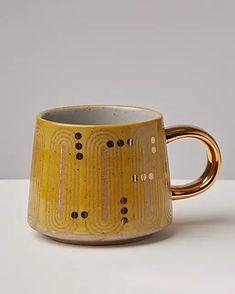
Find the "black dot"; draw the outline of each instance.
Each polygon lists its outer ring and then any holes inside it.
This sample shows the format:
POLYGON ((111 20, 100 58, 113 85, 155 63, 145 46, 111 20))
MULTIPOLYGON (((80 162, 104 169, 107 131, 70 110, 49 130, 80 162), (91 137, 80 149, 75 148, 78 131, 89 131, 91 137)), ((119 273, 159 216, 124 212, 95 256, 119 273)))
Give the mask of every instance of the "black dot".
POLYGON ((128 221, 129 220, 125 217, 124 216, 121 220, 122 225, 123 224, 126 224, 128 221))
POLYGON ((81 133, 77 132, 76 134, 75 132, 75 138, 77 139, 81 139, 82 136, 81 133))
POLYGON ((110 148, 114 146, 114 142, 111 140, 110 139, 107 143, 107 146, 110 148))
POLYGON ((77 147, 75 148, 79 150, 82 149, 82 145, 79 141, 78 144, 77 142, 75 146, 77 147))
POLYGON ((71 217, 74 219, 78 218, 78 213, 74 211, 74 212, 71 213, 71 217))
POLYGON ((122 197, 120 200, 121 205, 122 204, 126 204, 127 202, 127 198, 126 197, 122 197))
POLYGON ((124 141, 120 139, 117 141, 117 145, 120 147, 122 147, 124 145, 124 141))
POLYGON ((122 214, 126 214, 128 211, 129 210, 125 207, 123 207, 122 209, 121 207, 121 212, 122 214))
POLYGON ((77 153, 76 157, 77 157, 78 160, 81 160, 83 158, 83 154, 81 153, 77 153))
POLYGON ((81 213, 81 217, 85 219, 86 218, 88 217, 88 212, 84 211, 81 213))

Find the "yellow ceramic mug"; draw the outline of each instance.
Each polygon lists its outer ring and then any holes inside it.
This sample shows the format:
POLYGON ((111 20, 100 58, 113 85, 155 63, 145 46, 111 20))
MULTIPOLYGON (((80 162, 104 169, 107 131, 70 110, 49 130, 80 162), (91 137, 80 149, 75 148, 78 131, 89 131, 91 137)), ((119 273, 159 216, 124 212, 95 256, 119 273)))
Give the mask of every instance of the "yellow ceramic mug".
POLYGON ((28 221, 31 227, 40 232, 57 240, 68 242, 93 244, 119 243, 134 240, 158 231, 170 224, 172 220, 172 200, 187 198, 202 192, 212 185, 218 172, 221 162, 219 149, 213 138, 202 129, 192 126, 179 126, 164 128, 162 114, 153 110, 139 107, 106 105, 82 105, 48 110, 41 113, 37 116, 32 161, 28 217, 28 221), (201 140, 205 144, 208 158, 206 169, 200 178, 189 184, 178 186, 170 186, 166 144, 181 138, 193 138, 201 140))

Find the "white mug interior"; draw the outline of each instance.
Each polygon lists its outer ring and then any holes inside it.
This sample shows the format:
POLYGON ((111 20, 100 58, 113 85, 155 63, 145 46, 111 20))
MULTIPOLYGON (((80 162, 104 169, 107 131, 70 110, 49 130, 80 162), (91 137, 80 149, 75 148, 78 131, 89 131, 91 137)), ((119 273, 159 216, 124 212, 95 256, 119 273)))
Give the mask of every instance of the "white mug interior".
POLYGON ((119 124, 123 124, 134 123, 152 120, 162 117, 159 112, 149 109, 138 107, 126 106, 104 105, 106 106, 99 105, 89 106, 85 105, 83 106, 77 106, 57 108, 45 111, 40 115, 42 119, 54 122, 61 123, 69 124, 90 125, 96 125, 119 124))

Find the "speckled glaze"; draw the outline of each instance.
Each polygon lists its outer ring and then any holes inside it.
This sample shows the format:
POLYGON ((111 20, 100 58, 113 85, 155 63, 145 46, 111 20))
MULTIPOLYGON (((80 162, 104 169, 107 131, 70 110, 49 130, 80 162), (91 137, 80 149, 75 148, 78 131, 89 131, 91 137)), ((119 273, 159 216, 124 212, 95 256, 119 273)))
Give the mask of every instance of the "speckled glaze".
MULTIPOLYGON (((118 243, 134 240, 158 231, 170 224, 172 220, 172 196, 169 178, 168 164, 166 148, 166 136, 161 114, 157 112, 153 118, 143 121, 115 124, 73 124, 51 121, 43 118, 44 111, 37 116, 36 121, 31 171, 29 205, 28 212, 28 223, 34 229, 59 241, 86 244, 95 244, 118 243)), ((110 112, 114 106, 78 106, 72 108, 91 107, 110 107, 110 112)))

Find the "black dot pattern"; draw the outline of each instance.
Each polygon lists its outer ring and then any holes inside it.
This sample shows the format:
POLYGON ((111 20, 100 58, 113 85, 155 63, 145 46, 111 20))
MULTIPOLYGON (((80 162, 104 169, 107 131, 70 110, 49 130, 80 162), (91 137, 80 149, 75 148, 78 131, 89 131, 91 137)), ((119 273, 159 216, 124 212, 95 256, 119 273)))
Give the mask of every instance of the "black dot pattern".
POLYGON ((126 207, 122 207, 121 209, 121 213, 124 214, 125 214, 129 211, 128 210, 126 207))
POLYGON ((123 204, 123 205, 127 203, 127 198, 125 197, 123 197, 120 199, 120 203, 123 204))
POLYGON ((79 150, 82 149, 82 145, 79 141, 78 143, 76 143, 75 147, 77 147, 75 148, 79 150))
POLYGON ((77 153, 76 158, 79 160, 83 159, 83 154, 81 153, 77 153))
POLYGON ((88 217, 88 212, 86 211, 84 211, 81 213, 81 217, 84 218, 84 219, 88 217))
POLYGON ((107 146, 110 148, 112 148, 114 146, 114 142, 111 140, 110 140, 107 142, 107 146))
POLYGON ((74 212, 71 213, 71 217, 74 219, 78 218, 78 213, 74 211, 74 212))
POLYGON ((82 138, 82 134, 78 132, 76 133, 75 134, 75 138, 78 140, 82 138))
POLYGON ((123 224, 126 224, 128 222, 128 218, 127 217, 123 217, 121 220, 122 225, 123 224))
MULTIPOLYGON (((75 145, 75 147, 77 150, 81 150, 83 146, 81 142, 77 142, 75 145)), ((78 133, 75 133, 75 137, 78 141, 79 140, 82 138, 82 134, 80 132, 76 132, 78 133)), ((79 160, 83 159, 83 154, 80 152, 79 151, 76 155, 76 158, 79 160)))
POLYGON ((124 141, 120 139, 117 141, 117 145, 120 147, 122 147, 124 145, 124 141))

